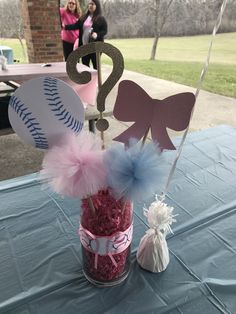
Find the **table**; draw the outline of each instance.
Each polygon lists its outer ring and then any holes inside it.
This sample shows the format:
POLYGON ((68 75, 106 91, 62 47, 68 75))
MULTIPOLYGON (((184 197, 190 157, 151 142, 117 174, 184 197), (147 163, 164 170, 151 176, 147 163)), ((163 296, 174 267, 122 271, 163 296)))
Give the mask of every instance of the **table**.
POLYGON ((9 46, 4 46, 0 45, 0 55, 4 55, 7 59, 7 63, 9 64, 13 64, 14 63, 13 52, 12 48, 8 47, 9 46))
POLYGON ((80 85, 75 83, 69 79, 66 70, 66 62, 54 62, 49 64, 51 66, 43 66, 46 64, 38 63, 22 64, 18 64, 8 65, 6 71, 0 70, 0 82, 3 82, 16 89, 19 85, 28 80, 39 77, 46 76, 50 76, 55 77, 61 79, 70 85, 80 96, 82 101, 90 104, 95 105, 96 95, 97 71, 82 64, 78 63, 77 68, 79 72, 85 71, 89 71, 91 74, 91 80, 89 83, 80 85), (90 93, 86 92, 90 89, 90 93))
MULTIPOLYGON (((229 126, 218 127, 189 134, 165 201, 174 208, 177 220, 173 227, 173 234, 168 237, 168 244, 170 251, 170 264, 164 273, 153 274, 141 269, 136 262, 135 256, 140 238, 144 235, 147 226, 140 203, 134 205, 134 236, 132 246, 132 268, 128 279, 120 286, 109 288, 96 288, 86 281, 82 273, 80 244, 77 234, 80 206, 79 200, 64 198, 41 188, 37 174, 30 175, 0 182, 0 313, 17 314, 75 314, 82 313, 115 314, 122 313, 159 314, 163 313, 174 314, 199 314, 236 313, 236 141, 236 129, 229 126)), ((167 170, 175 156, 174 151, 165 152, 167 170)), ((176 139, 175 144, 179 143, 181 139, 176 139)))
MULTIPOLYGON (((7 71, 0 70, 0 82, 3 82, 8 85, 15 89, 17 88, 24 82, 31 79, 44 76, 50 76, 55 77, 61 79, 71 86, 77 93, 86 107, 85 116, 89 123, 89 130, 93 132, 95 131, 95 122, 99 117, 99 113, 94 106, 96 104, 97 88, 97 71, 82 64, 78 63, 77 68, 79 72, 85 71, 89 71, 92 76, 90 83, 80 85, 75 83, 69 79, 66 70, 66 62, 54 62, 49 66, 42 66, 45 65, 41 63, 21 64, 7 65, 7 71)), ((104 113, 104 117, 112 115, 113 108, 109 106, 104 113)), ((5 92, 3 89, 1 92, 5 92)))

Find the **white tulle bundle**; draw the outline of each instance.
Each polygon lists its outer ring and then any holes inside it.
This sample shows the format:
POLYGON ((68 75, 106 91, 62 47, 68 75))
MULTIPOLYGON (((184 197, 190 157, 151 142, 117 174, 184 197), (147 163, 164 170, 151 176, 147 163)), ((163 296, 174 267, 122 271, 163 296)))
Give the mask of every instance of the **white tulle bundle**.
POLYGON ((62 195, 66 196, 83 198, 97 193, 101 189, 107 187, 107 172, 103 160, 103 152, 100 148, 101 146, 99 139, 92 133, 82 131, 77 135, 72 134, 63 139, 60 144, 49 149, 44 158, 42 168, 41 175, 42 179, 48 183, 52 187, 54 191, 62 195))
POLYGON ((147 219, 150 228, 156 230, 156 229, 163 232, 166 235, 171 232, 172 232, 170 227, 172 223, 176 221, 175 218, 174 220, 175 215, 173 215, 173 207, 169 207, 168 205, 158 199, 152 203, 151 204, 148 209, 144 207, 144 215, 147 219))
POLYGON ((152 272, 159 272, 164 271, 169 263, 169 252, 166 240, 166 236, 171 230, 170 225, 175 221, 173 213, 173 208, 168 206, 164 203, 159 200, 157 200, 152 203, 148 209, 144 208, 144 214, 147 218, 150 229, 148 229, 145 235, 141 239, 137 253, 137 261, 141 267, 152 272))

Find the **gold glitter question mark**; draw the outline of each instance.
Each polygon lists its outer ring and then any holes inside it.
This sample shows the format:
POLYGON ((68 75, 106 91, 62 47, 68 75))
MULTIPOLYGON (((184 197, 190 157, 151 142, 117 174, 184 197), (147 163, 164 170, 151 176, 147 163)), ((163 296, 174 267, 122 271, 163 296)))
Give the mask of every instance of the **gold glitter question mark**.
MULTIPOLYGON (((92 53, 96 53, 98 70, 98 84, 97 105, 97 109, 100 113, 100 116, 96 124, 96 128, 102 133, 109 128, 109 122, 103 118, 103 113, 105 110, 105 101, 107 96, 112 89, 118 81, 122 75, 124 68, 124 62, 123 57, 121 53, 117 48, 110 44, 102 42, 94 42, 80 47, 72 52, 69 56, 66 63, 66 67, 67 73, 70 79, 75 82, 79 84, 84 84, 88 83, 91 79, 91 73, 87 71, 78 72, 77 67, 78 60, 82 57, 92 53), (103 84, 99 81, 101 76, 101 70, 100 57, 101 53, 105 53, 107 55, 112 59, 113 63, 113 67, 112 71, 106 80, 103 84)), ((102 137, 103 140, 103 134, 102 137)))

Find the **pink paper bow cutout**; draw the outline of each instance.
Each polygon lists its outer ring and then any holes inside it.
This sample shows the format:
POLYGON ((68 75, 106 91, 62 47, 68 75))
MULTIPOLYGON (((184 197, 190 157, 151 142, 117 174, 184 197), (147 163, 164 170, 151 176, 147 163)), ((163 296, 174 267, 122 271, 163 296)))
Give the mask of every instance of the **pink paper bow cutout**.
POLYGON ((140 140, 150 128, 153 141, 159 143, 161 149, 167 149, 174 150, 175 147, 169 137, 166 128, 172 129, 176 131, 183 131, 189 125, 191 114, 195 101, 195 97, 193 93, 185 92, 187 93, 180 93, 166 98, 162 100, 153 99, 138 85, 134 82, 129 80, 124 80, 119 83, 118 93, 113 112, 115 119, 126 122, 133 122, 135 123, 113 140, 123 142, 127 147, 131 137, 140 140))

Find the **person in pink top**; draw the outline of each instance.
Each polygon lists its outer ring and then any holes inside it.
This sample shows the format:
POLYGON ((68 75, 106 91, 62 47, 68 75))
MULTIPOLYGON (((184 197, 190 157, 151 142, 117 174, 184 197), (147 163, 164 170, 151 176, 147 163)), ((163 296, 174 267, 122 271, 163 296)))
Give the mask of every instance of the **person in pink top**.
MULTIPOLYGON (((82 13, 79 1, 77 0, 67 0, 64 7, 60 9, 61 24, 63 25, 76 23, 82 13)), ((70 53, 73 51, 75 42, 77 39, 79 35, 79 30, 73 30, 67 31, 69 30, 62 29, 61 34, 61 38, 62 40, 64 57, 65 61, 66 61, 70 53)))
MULTIPOLYGON (((102 12, 100 0, 89 0, 87 12, 80 18, 79 18, 77 22, 73 24, 64 24, 64 30, 74 30, 79 29, 79 46, 85 45, 92 41, 104 41, 104 37, 107 33, 107 28, 108 30, 106 19, 102 16, 102 12)), ((82 57, 82 64, 89 66, 90 62, 91 61, 95 70, 97 68, 96 53, 92 53, 82 57)))

